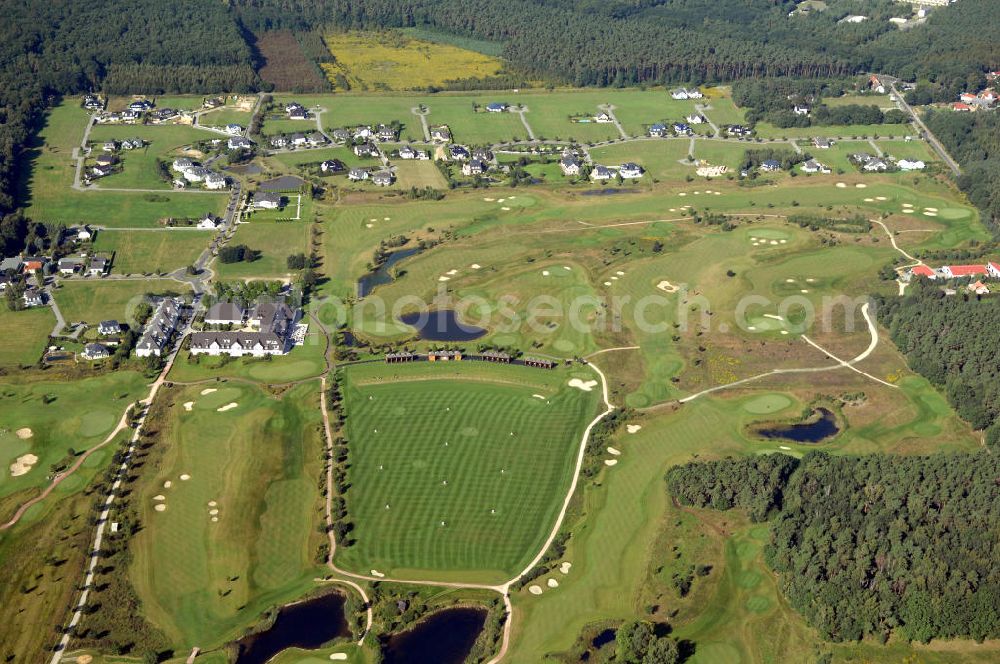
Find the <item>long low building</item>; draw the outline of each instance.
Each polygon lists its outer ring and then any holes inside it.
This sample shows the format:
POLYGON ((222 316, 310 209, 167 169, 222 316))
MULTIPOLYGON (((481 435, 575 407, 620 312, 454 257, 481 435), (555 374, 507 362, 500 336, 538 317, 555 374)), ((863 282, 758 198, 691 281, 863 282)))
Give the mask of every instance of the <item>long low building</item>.
POLYGON ((160 356, 165 353, 176 330, 180 319, 182 303, 178 298, 164 298, 157 307, 146 326, 135 348, 135 354, 139 357, 160 356))
MULTIPOLYGON (((191 335, 190 350, 192 355, 206 354, 212 356, 228 355, 232 357, 279 355, 287 354, 295 344, 294 334, 300 313, 279 300, 279 302, 258 302, 245 318, 250 329, 195 332, 191 335)), ((236 324, 236 312, 223 312, 226 303, 220 303, 211 309, 206 321, 221 321, 236 324)), ((242 323, 243 313, 241 309, 239 317, 242 323)))

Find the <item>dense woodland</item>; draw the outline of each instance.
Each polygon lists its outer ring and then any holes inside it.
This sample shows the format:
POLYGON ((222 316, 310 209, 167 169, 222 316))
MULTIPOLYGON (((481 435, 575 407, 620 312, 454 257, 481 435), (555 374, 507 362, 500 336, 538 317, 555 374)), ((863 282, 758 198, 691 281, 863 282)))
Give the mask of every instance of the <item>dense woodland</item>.
POLYGON ((696 462, 673 468, 667 475, 667 489, 681 504, 721 509, 746 508, 754 520, 772 518, 772 540, 764 552, 768 565, 780 574, 781 587, 789 602, 826 638, 838 641, 856 640, 868 635, 886 639, 893 631, 902 637, 923 642, 936 638, 969 637, 979 640, 1000 637, 1000 543, 996 537, 1000 524, 1000 458, 985 451, 973 454, 844 457, 811 452, 799 460, 779 454, 710 462, 696 462))
POLYGON ((988 429, 988 442, 995 448, 1000 442, 1000 365, 997 361, 997 350, 1000 346, 1000 299, 961 295, 947 296, 937 285, 920 278, 909 287, 905 297, 882 298, 876 302, 879 321, 888 328, 893 342, 906 356, 910 367, 943 389, 949 400, 960 416, 978 429, 988 429))

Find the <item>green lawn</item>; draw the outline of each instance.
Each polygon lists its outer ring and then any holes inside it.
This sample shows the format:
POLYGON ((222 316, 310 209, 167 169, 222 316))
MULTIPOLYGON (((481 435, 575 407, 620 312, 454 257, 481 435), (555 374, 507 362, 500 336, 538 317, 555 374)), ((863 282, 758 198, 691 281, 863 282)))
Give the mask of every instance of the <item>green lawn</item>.
POLYGON ((475 145, 527 139, 527 133, 518 114, 510 112, 500 113, 492 113, 485 111, 485 106, 491 102, 524 103, 523 95, 510 95, 510 99, 505 92, 483 94, 476 96, 447 96, 436 97, 427 102, 430 113, 428 120, 430 126, 444 124, 449 126, 456 142, 466 144, 475 145), (479 113, 473 110, 474 103, 481 106, 479 113))
POLYGON ((786 128, 776 127, 766 122, 758 122, 755 128, 757 136, 763 138, 807 138, 816 137, 839 138, 866 137, 903 137, 916 134, 915 130, 908 124, 854 125, 826 125, 800 128, 796 127, 786 128))
POLYGON ((570 482, 583 429, 595 413, 597 391, 589 393, 564 385, 573 374, 589 380, 594 375, 586 370, 548 372, 521 367, 420 364, 408 366, 360 366, 347 370, 347 438, 350 443, 348 510, 356 526, 354 546, 338 549, 337 563, 363 573, 373 568, 389 575, 500 581, 513 575, 534 556, 549 533, 570 482))
POLYGON ((271 384, 284 383, 318 377, 325 370, 324 355, 326 348, 325 342, 320 333, 311 331, 307 334, 304 345, 294 348, 288 356, 268 358, 243 358, 234 360, 224 357, 192 356, 184 352, 173 366, 170 375, 172 380, 192 382, 202 380, 234 377, 271 384))
POLYGON ((250 123, 251 117, 251 112, 242 110, 235 106, 228 106, 205 113, 199 117, 199 124, 205 126, 219 128, 223 128, 228 124, 237 124, 246 129, 250 123))
POLYGON ((274 279, 291 278, 295 273, 287 268, 287 258, 292 255, 309 252, 310 221, 270 221, 265 219, 255 220, 240 225, 230 245, 244 244, 250 248, 261 252, 260 258, 252 262, 223 263, 217 259, 213 266, 219 279, 269 278, 274 279))
POLYGON ((0 367, 14 367, 22 365, 33 365, 40 359, 49 335, 56 321, 51 309, 47 306, 19 311, 8 311, 5 302, 0 309, 0 334, 5 341, 0 346, 0 367))
POLYGON ((322 469, 317 382, 307 382, 276 398, 259 387, 243 384, 218 385, 215 392, 203 394, 203 385, 169 392, 161 397, 165 406, 158 447, 143 472, 135 498, 144 528, 132 541, 132 564, 128 572, 144 607, 144 614, 181 652, 197 645, 211 649, 238 635, 268 607, 294 599, 313 586, 316 552, 321 540, 318 481, 322 469), (163 512, 153 510, 157 503, 167 506, 163 512), (228 404, 238 404, 228 411, 217 411, 228 404))
POLYGON ((95 251, 114 255, 112 270, 116 274, 168 272, 191 265, 200 254, 208 245, 214 233, 210 231, 177 230, 153 231, 116 231, 100 231, 94 244, 95 251))
POLYGON ((100 321, 111 319, 133 323, 135 307, 144 301, 146 294, 186 293, 188 287, 184 284, 169 280, 146 281, 142 280, 114 281, 89 279, 64 282, 62 286, 54 292, 55 298, 68 324, 82 320, 95 327, 100 321))
POLYGON ((694 174, 694 166, 680 163, 688 156, 689 140, 664 139, 604 146, 591 150, 591 156, 595 162, 610 166, 616 166, 624 162, 631 161, 643 166, 647 173, 636 182, 649 185, 651 178, 666 180, 683 180, 687 174, 694 174))
POLYGON ((141 138, 148 142, 144 148, 136 150, 123 150, 117 153, 122 163, 122 171, 101 179, 98 183, 100 187, 171 189, 173 183, 160 177, 158 161, 171 162, 180 149, 201 141, 216 138, 212 133, 185 125, 168 124, 139 126, 123 125, 96 125, 91 131, 89 138, 93 157, 102 153, 102 142, 114 139, 141 138))

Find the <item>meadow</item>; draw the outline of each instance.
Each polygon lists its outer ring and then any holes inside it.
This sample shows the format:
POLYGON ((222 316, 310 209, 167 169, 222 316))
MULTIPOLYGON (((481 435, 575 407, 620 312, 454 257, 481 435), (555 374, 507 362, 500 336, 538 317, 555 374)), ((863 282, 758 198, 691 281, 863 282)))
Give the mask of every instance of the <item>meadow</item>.
MULTIPOLYGON (((289 256, 301 253, 309 254, 310 223, 307 216, 301 221, 272 221, 264 219, 250 221, 239 225, 230 245, 245 244, 248 248, 262 252, 259 258, 251 262, 223 263, 217 260, 212 266, 221 280, 252 278, 279 279, 292 278, 294 271, 288 269, 286 260, 289 256)), ((291 208, 294 215, 294 204, 285 209, 291 208)))
POLYGON ((56 320, 50 308, 43 307, 18 311, 8 311, 4 305, 0 310, 0 334, 5 341, 0 347, 0 367, 16 367, 22 365, 34 365, 40 358, 56 320))
POLYGON ((134 496, 144 528, 132 541, 130 576, 148 619, 180 650, 189 651, 194 644, 209 649, 237 636, 269 606, 294 599, 313 585, 314 557, 323 537, 317 527, 321 515, 317 485, 322 468, 320 437, 317 435, 319 382, 306 382, 276 398, 253 384, 224 384, 205 394, 203 385, 173 390, 165 394, 159 438, 134 496))
POLYGON ((335 88, 342 87, 342 77, 353 90, 397 90, 420 89, 443 84, 449 80, 468 78, 485 78, 499 74, 503 66, 501 59, 450 45, 414 39, 400 33, 364 33, 351 32, 325 35, 324 39, 330 51, 336 59, 336 63, 321 65, 335 88), (448 62, 448 67, 427 66, 437 62, 448 62))
POLYGON ((208 245, 213 234, 209 231, 184 230, 155 232, 138 230, 114 230, 99 232, 94 243, 94 250, 108 255, 114 254, 112 269, 115 274, 166 273, 191 265, 208 245))
POLYGON ((569 377, 593 378, 587 369, 544 371, 522 367, 461 364, 444 365, 362 365, 346 370, 347 437, 351 458, 348 480, 356 489, 347 491, 347 509, 356 526, 353 546, 337 549, 337 564, 362 573, 372 569, 397 577, 417 576, 499 582, 513 575, 534 556, 549 533, 571 479, 582 432, 595 413, 597 394, 565 386, 569 377))
POLYGON ((147 281, 142 280, 114 281, 102 281, 90 279, 63 282, 60 288, 54 292, 55 298, 68 324, 83 321, 94 327, 101 321, 111 319, 134 324, 135 307, 142 302, 147 294, 159 295, 166 294, 185 294, 188 289, 188 285, 171 280, 147 281))
POLYGON ((827 125, 808 127, 800 127, 780 128, 765 122, 758 122, 755 128, 756 136, 763 138, 808 138, 815 137, 838 138, 855 138, 894 137, 901 138, 918 133, 908 124, 850 125, 827 125))
POLYGON ((182 149, 198 142, 214 138, 213 134, 188 125, 167 124, 138 126, 128 125, 94 125, 88 139, 95 156, 102 153, 102 142, 132 138, 143 138, 148 144, 142 149, 120 151, 118 155, 122 163, 122 171, 100 180, 99 187, 132 188, 172 189, 172 183, 160 176, 158 161, 171 161, 182 149))

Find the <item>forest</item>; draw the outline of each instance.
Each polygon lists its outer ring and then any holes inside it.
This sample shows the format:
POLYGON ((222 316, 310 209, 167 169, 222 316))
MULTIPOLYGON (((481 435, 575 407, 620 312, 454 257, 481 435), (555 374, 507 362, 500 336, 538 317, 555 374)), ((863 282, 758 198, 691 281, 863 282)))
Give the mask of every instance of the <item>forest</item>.
POLYGON ((892 634, 923 643, 936 638, 970 637, 979 641, 1000 636, 1000 544, 995 535, 1000 525, 1000 458, 984 450, 974 454, 942 454, 927 456, 835 456, 810 451, 800 460, 780 454, 707 462, 694 462, 670 469, 666 478, 668 492, 683 505, 721 509, 745 509, 755 521, 771 519, 771 540, 764 551, 767 564, 779 574, 781 588, 789 603, 826 638, 835 641, 858 640, 868 635, 885 641, 892 634))
POLYGON ((1000 319, 1000 299, 970 295, 946 296, 939 286, 925 279, 917 279, 908 289, 905 297, 876 297, 876 310, 880 323, 888 329, 893 342, 906 357, 910 367, 941 388, 958 414, 975 428, 988 430, 987 439, 995 448, 1000 442, 1000 367, 996 355, 1000 342, 1000 331, 996 324, 1000 319))

